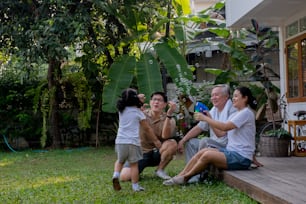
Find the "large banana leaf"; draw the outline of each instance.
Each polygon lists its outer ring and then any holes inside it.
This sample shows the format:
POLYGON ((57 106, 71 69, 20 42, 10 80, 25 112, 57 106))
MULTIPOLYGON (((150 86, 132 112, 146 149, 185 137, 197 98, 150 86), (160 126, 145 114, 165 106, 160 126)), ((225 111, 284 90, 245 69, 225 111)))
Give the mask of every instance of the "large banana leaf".
POLYGON ((177 8, 176 8, 175 3, 179 5, 180 5, 181 8, 178 10, 181 10, 182 14, 186 15, 191 13, 192 11, 191 12, 190 0, 174 0, 173 4, 174 8, 179 9, 177 8))
POLYGON ((146 96, 147 102, 149 98, 149 97, 153 92, 158 91, 163 91, 161 74, 159 65, 157 60, 150 53, 146 53, 141 56, 140 60, 136 63, 136 71, 137 81, 139 92, 140 93, 144 93, 146 96))
POLYGON ((114 62, 110 68, 109 73, 109 79, 110 79, 109 83, 105 84, 102 97, 103 104, 102 105, 102 110, 105 112, 113 113, 117 112, 116 107, 117 101, 120 96, 122 91, 127 88, 130 87, 134 74, 136 60, 134 56, 122 55, 119 59, 114 62))
POLYGON ((154 47, 160 59, 164 65, 167 71, 178 88, 180 93, 183 93, 189 95, 193 95, 195 91, 192 84, 193 76, 192 72, 188 67, 188 65, 185 58, 180 54, 176 48, 171 47, 166 43, 159 43, 161 44, 156 44, 154 47))

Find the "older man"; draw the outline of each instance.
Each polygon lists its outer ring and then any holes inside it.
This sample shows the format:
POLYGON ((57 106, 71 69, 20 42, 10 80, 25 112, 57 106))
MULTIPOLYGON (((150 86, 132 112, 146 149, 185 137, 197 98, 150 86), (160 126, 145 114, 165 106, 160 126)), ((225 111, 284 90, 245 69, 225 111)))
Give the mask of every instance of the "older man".
MULTIPOLYGON (((176 109, 176 104, 173 102, 167 100, 167 96, 162 92, 156 92, 151 95, 150 104, 150 109, 144 110, 144 112, 151 127, 157 138, 161 143, 161 147, 156 147, 154 143, 150 137, 141 129, 140 134, 141 145, 143 153, 143 159, 139 160, 138 164, 139 174, 147 167, 152 167, 157 166, 155 173, 157 176, 163 179, 167 179, 172 178, 164 171, 166 167, 173 158, 176 153, 177 149, 177 144, 176 140, 172 139, 175 135, 176 127, 176 122, 173 117, 173 113, 176 109), (165 112, 165 108, 168 106, 167 112, 165 112)), ((125 181, 130 180, 131 176, 130 169, 127 165, 121 170, 120 180, 125 181)))
MULTIPOLYGON (((215 128, 209 127, 206 122, 200 121, 197 125, 192 128, 180 141, 178 145, 178 151, 182 153, 184 150, 184 145, 185 147, 186 164, 188 163, 193 156, 200 150, 206 147, 223 148, 227 145, 227 132, 219 130, 215 128), (197 138, 203 131, 209 131, 209 137, 205 137, 201 139, 197 138)), ((232 106, 232 102, 230 99, 230 89, 228 85, 224 84, 219 85, 215 85, 212 90, 211 95, 211 100, 213 107, 209 112, 213 119, 224 122, 228 120, 229 116, 237 110, 232 106)), ((189 182, 196 182, 200 180, 200 175, 195 175, 189 182)))

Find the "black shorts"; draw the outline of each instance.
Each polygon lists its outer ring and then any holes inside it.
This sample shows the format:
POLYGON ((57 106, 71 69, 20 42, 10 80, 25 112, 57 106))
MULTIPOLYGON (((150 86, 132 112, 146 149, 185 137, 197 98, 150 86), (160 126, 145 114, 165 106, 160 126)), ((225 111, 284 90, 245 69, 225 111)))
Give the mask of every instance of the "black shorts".
POLYGON ((139 160, 138 162, 139 174, 147 167, 151 167, 158 166, 160 162, 160 153, 158 149, 155 149, 151 151, 143 154, 143 159, 139 160))
MULTIPOLYGON (((160 154, 158 149, 155 149, 151 151, 146 153, 143 153, 143 159, 139 160, 138 163, 139 174, 147 167, 151 167, 158 166, 160 162, 160 154)), ((126 162, 124 166, 125 167, 129 167, 129 164, 126 162)))

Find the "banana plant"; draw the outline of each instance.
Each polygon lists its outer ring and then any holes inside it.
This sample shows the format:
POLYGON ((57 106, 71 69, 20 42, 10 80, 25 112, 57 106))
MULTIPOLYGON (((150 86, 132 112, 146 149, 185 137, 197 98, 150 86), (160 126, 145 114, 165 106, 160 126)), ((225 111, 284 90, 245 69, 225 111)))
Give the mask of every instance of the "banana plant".
POLYGON ((135 56, 123 55, 114 63, 112 65, 109 72, 109 82, 105 85, 103 93, 103 111, 108 112, 116 112, 116 103, 123 89, 130 87, 134 78, 136 78, 139 93, 144 93, 147 97, 156 91, 164 91, 162 84, 162 78, 160 69, 163 65, 171 77, 174 81, 181 93, 192 93, 192 72, 189 68, 185 58, 181 55, 177 49, 170 46, 166 41, 162 43, 159 43, 154 46, 154 53, 145 53, 141 55, 139 61, 135 56), (159 60, 153 55, 158 55, 159 60))
MULTIPOLYGON (((178 88, 181 93, 191 94, 194 90, 192 86, 192 80, 193 78, 192 71, 189 67, 185 57, 185 53, 181 48, 180 44, 173 36, 157 38, 152 38, 158 32, 163 32, 163 28, 165 24, 172 23, 172 33, 176 24, 183 27, 183 22, 177 18, 160 17, 159 21, 151 28, 149 32, 145 32, 142 27, 138 26, 141 23, 134 19, 133 22, 137 22, 137 26, 132 26, 127 23, 124 23, 124 18, 120 16, 120 20, 127 27, 131 35, 128 36, 130 44, 137 45, 132 47, 138 47, 131 52, 124 54, 117 58, 110 68, 107 81, 103 88, 102 101, 103 101, 102 108, 103 111, 112 113, 116 112, 116 103, 123 89, 130 87, 133 83, 135 81, 139 92, 146 95, 148 100, 150 95, 156 91, 164 91, 163 81, 163 77, 160 70, 164 67, 178 88), (135 38, 131 40, 133 35, 135 38), (146 40, 145 42, 139 40, 146 40)), ((190 10, 189 4, 189 0, 169 1, 182 15, 190 10)), ((172 35, 181 37, 179 39, 185 38, 181 36, 184 34, 184 29, 180 29, 181 32, 177 32, 172 35)), ((130 18, 139 16, 139 14, 130 15, 130 18)))

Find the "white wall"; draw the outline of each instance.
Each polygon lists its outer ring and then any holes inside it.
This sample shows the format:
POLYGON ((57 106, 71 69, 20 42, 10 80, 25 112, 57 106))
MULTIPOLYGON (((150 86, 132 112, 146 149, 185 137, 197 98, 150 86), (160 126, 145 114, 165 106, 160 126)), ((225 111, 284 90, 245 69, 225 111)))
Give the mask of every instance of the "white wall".
POLYGON ((226 0, 226 5, 225 3, 226 9, 226 23, 227 27, 232 27, 230 26, 241 18, 247 13, 263 1, 264 0, 226 0))

